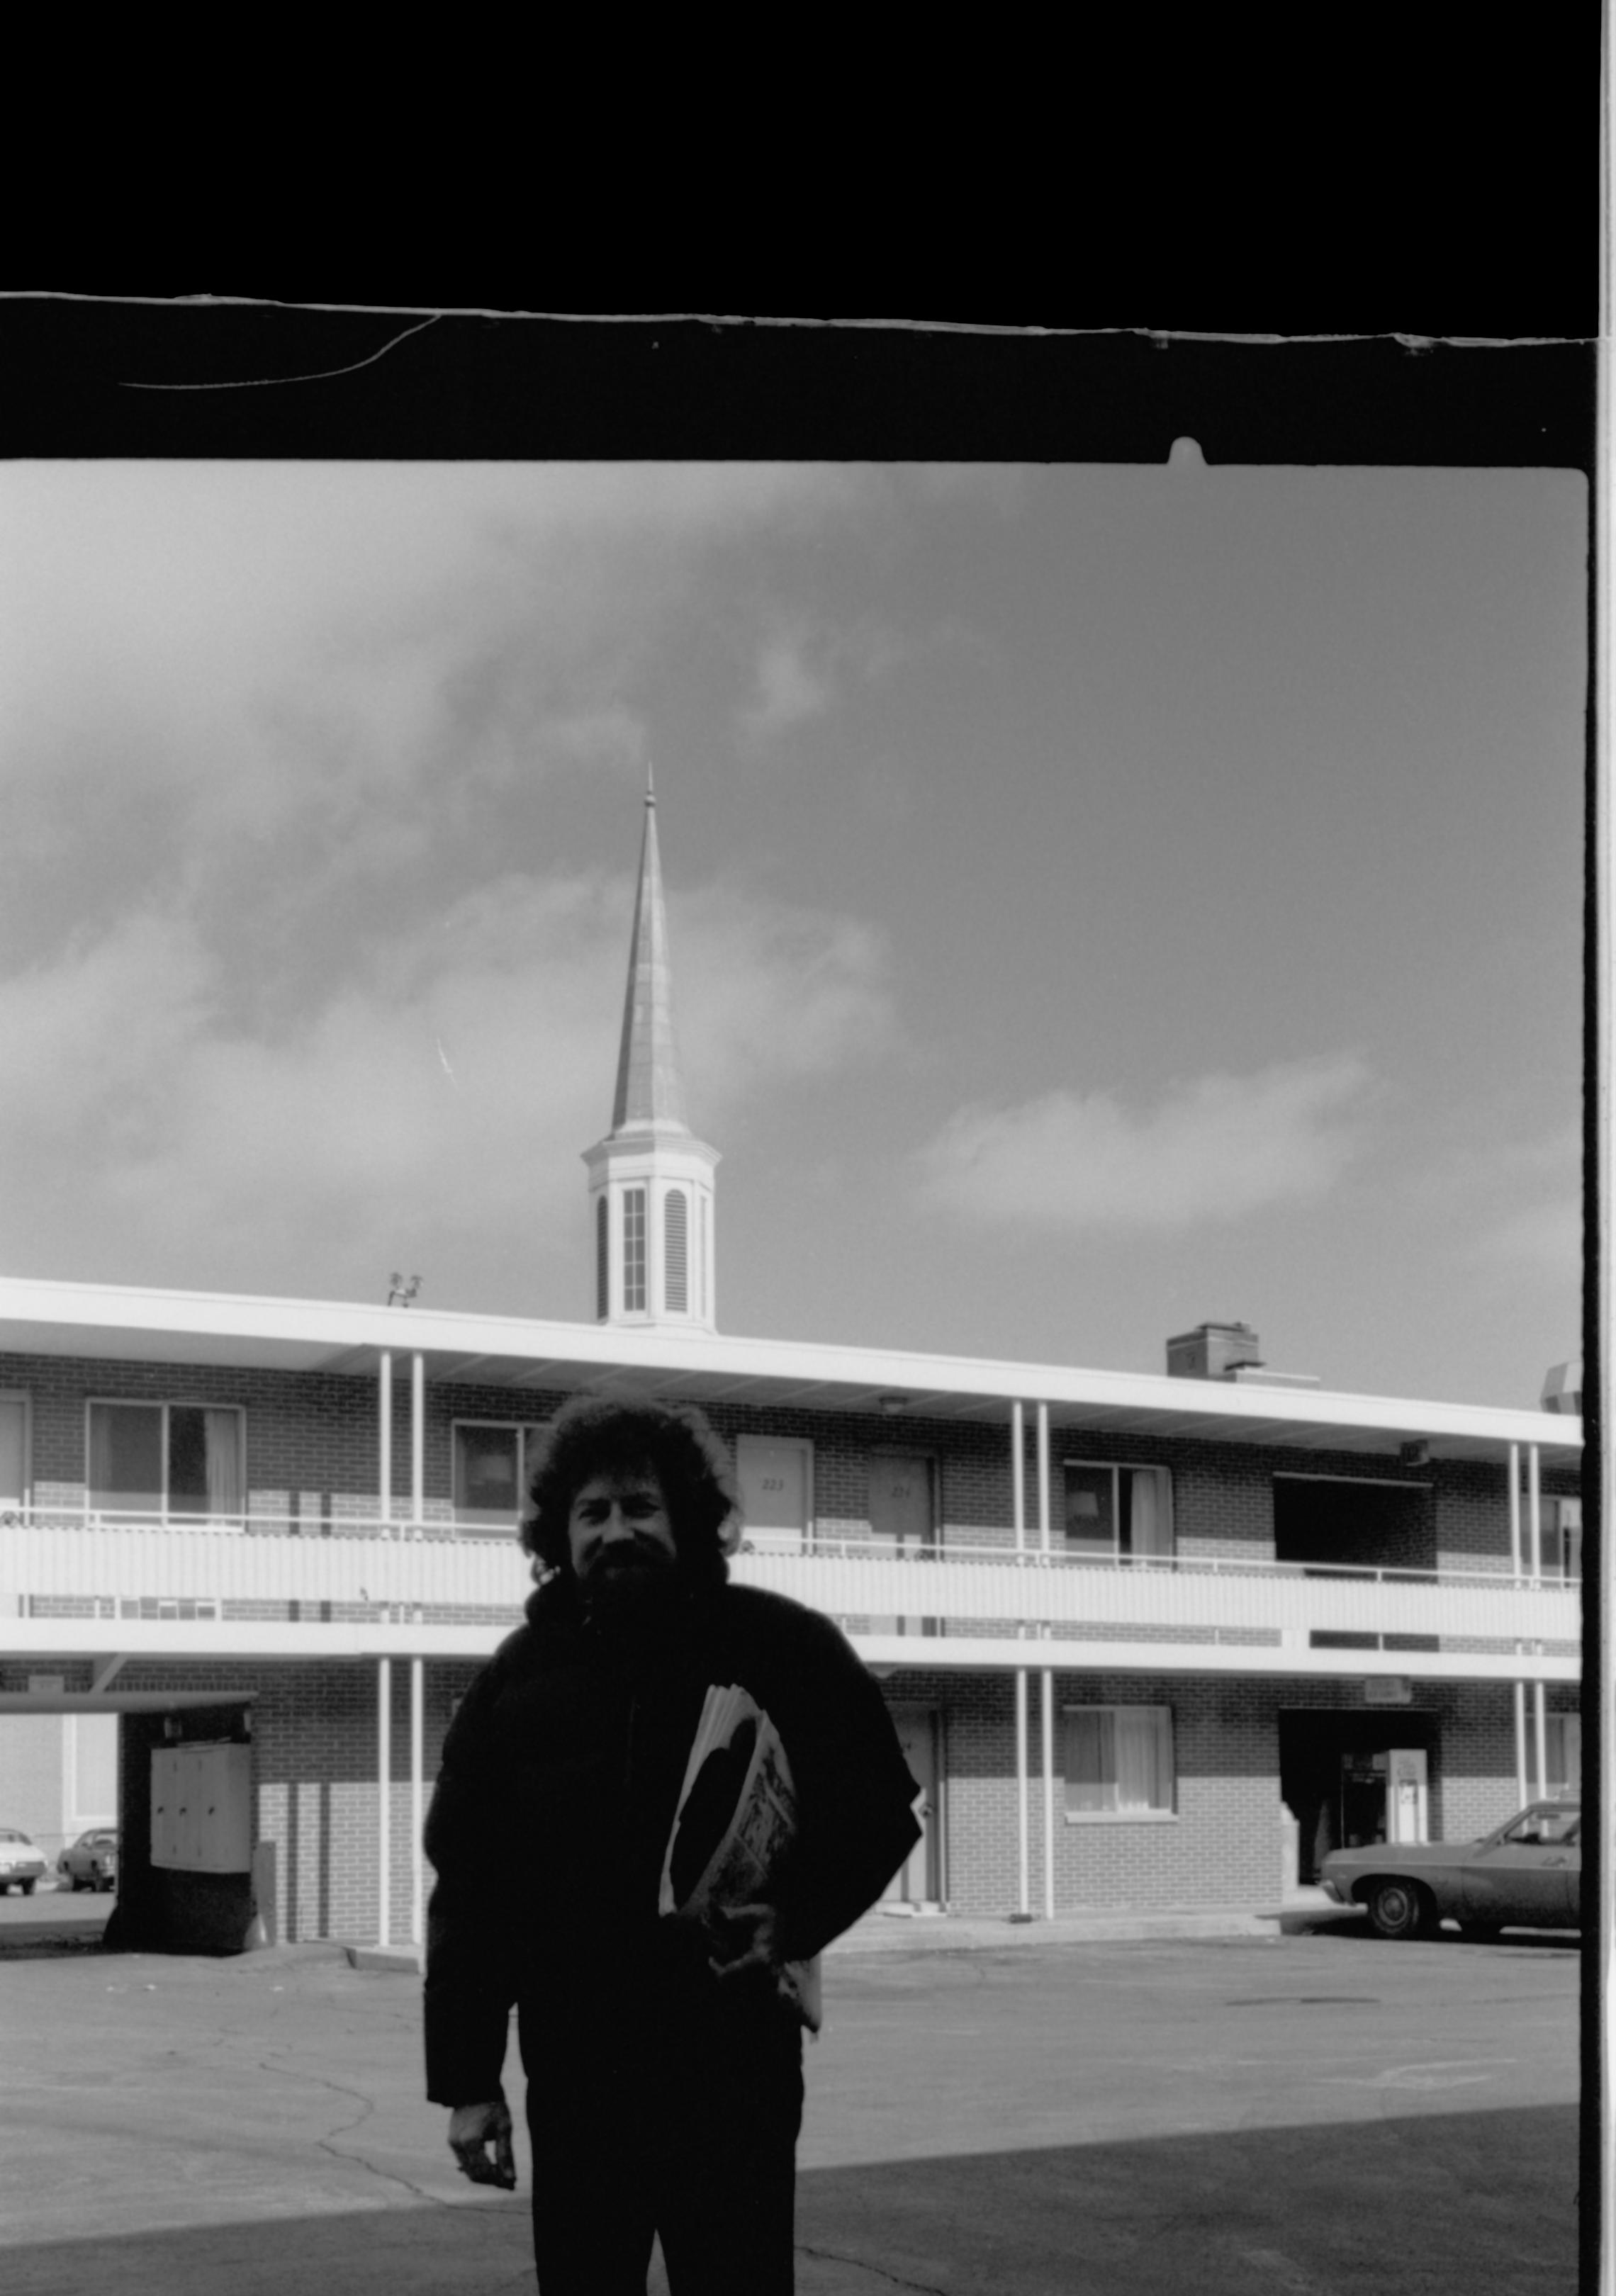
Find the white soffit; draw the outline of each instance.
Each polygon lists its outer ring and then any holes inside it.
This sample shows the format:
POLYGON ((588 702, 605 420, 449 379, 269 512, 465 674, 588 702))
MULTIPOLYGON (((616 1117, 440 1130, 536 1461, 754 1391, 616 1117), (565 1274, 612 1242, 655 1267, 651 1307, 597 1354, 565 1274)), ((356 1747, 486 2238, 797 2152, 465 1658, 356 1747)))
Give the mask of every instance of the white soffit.
POLYGON ((399 1377, 413 1352, 422 1352, 430 1381, 535 1392, 628 1387, 703 1404, 879 1414, 884 1398, 904 1398, 888 1420, 897 1444, 906 1426, 947 1419, 1005 1425, 1013 1402, 1047 1404, 1053 1436, 1064 1428, 1095 1435, 1393 1454, 1403 1441, 1425 1440, 1438 1457, 1499 1460, 1507 1444, 1535 1445, 1548 1464, 1574 1465, 1583 1446, 1580 1419, 1541 1412, 1300 1390, 824 1344, 604 1326, 377 1306, 0 1278, 0 1354, 77 1355, 109 1360, 255 1368, 374 1378, 383 1350, 391 1349, 399 1377))

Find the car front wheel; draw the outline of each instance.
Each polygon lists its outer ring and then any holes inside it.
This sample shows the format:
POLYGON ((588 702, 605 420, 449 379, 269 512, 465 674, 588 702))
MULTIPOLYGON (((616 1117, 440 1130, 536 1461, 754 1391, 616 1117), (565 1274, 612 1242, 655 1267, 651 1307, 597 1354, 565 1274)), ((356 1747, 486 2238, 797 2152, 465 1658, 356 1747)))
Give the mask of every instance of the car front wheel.
POLYGON ((27 1878, 20 1884, 22 1893, 25 1897, 33 1895, 36 1888, 36 1878, 27 1878))
POLYGON ((1370 1924, 1381 1937, 1396 1939, 1418 1937, 1431 1925, 1427 1896, 1417 1884, 1395 1879, 1376 1883, 1369 1894, 1367 1903, 1370 1924))

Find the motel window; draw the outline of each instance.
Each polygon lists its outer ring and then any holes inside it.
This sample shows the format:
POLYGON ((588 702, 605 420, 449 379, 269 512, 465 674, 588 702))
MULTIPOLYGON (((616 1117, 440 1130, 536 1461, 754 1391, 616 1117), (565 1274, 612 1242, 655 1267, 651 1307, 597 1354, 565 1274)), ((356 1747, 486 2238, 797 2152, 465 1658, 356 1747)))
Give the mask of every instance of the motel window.
POLYGON ((625 1313, 643 1312, 646 1306, 646 1191, 643 1188, 626 1189, 623 1199, 624 1215, 623 1306, 625 1313))
POLYGON ((1546 1579, 1580 1580, 1582 1574, 1582 1520, 1580 1498, 1547 1498, 1542 1504, 1541 1526, 1542 1574, 1546 1579))
POLYGON ((1163 1468, 1070 1461, 1064 1463, 1063 1523, 1065 1552, 1075 1557, 1109 1563, 1171 1556, 1173 1546, 1170 1477, 1163 1468))
POLYGON ((1173 1815, 1175 1805, 1171 1710, 1147 1706, 1079 1706, 1064 1710, 1065 1811, 1068 1819, 1173 1815))
POLYGON ((1582 1781, 1581 1750, 1581 1718, 1579 1713, 1552 1712, 1545 1715, 1545 1779, 1548 1793, 1580 1794, 1582 1781))
POLYGON ((29 1493, 28 1461, 28 1400, 24 1395, 0 1395, 0 1516, 20 1513, 26 1504, 29 1493))
POLYGON ((148 1404, 92 1402, 89 1406, 89 1505, 96 1512, 239 1521, 244 1512, 244 1414, 237 1408, 174 1403, 148 1404))
POLYGON ((457 1527, 508 1533, 518 1526, 525 1505, 529 1431, 516 1424, 458 1421, 454 1427, 454 1505, 457 1527))

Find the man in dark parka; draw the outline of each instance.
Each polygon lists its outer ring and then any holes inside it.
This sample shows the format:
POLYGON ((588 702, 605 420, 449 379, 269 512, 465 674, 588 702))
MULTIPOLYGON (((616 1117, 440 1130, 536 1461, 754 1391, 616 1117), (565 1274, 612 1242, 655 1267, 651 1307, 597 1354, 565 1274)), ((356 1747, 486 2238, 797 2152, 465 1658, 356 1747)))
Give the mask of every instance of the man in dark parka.
POLYGON ((783 1966, 809 1958, 872 1905, 918 1836, 911 1778, 876 1683, 830 1620, 786 1598, 728 1584, 726 1549, 740 1533, 726 1455, 699 1412, 651 1403, 578 1398, 553 1423, 521 1536, 544 1573, 519 1628, 472 1683, 447 1734, 424 1841, 438 1878, 430 1906, 425 1994, 428 2096, 451 2108, 450 2146, 474 2181, 515 2182, 502 2077, 511 2005, 516 2005, 534 2162, 533 2227, 541 2296, 643 2296, 653 2234, 660 2234, 673 2296, 790 2296, 796 2146, 802 2107, 801 2015, 783 1966), (794 1777, 800 1826, 774 1899, 702 1925, 658 1913, 659 1883, 689 1750, 709 1685, 740 1684, 775 1723, 794 1777))

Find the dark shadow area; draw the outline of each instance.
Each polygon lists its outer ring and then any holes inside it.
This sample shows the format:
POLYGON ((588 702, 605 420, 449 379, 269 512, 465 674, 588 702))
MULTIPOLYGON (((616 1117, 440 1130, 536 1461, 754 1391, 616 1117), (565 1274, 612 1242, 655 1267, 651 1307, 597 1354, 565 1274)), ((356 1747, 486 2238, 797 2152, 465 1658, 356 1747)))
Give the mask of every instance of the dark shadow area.
POLYGON ((78 2296, 97 2286, 117 2289, 122 2296, 283 2296, 319 2291, 346 2296, 496 2296, 535 2288, 528 2202, 524 2196, 463 2207, 390 2208, 76 2239, 45 2244, 0 2244, 0 2269, 9 2296, 78 2296))
MULTIPOLYGON (((958 2296, 1157 2296, 1185 2289, 1208 2296, 1308 2287, 1410 2296, 1451 2287, 1485 2288, 1490 2296, 1538 2296, 1575 2284, 1577 2112, 1571 2105, 1468 2113, 1442 2112, 891 2161, 809 2171, 799 2181, 799 2296, 848 2296, 892 2284, 958 2296)), ((283 2296, 286 2290, 329 2288, 348 2296, 488 2296, 532 2286, 526 2196, 463 2205, 434 2203, 5 2246, 4 2283, 14 2296, 78 2296, 86 2287, 111 2286, 129 2296, 283 2296)))
POLYGON ((1264 2290, 1408 2296, 1452 2288, 1486 2289, 1489 2296, 1538 2296, 1574 2288, 1577 2254, 1577 2110, 1570 2106, 1461 2114, 1438 2113, 900 2162, 814 2173, 801 2179, 798 2215, 799 2290, 838 2287, 808 2276, 811 2259, 851 2256, 878 2263, 884 2282, 959 2296, 983 2290, 1067 2296, 1249 2296, 1264 2290))
POLYGON ((253 1908, 250 1870, 211 1870, 201 1848, 180 1866, 160 1859, 153 1849, 153 1757, 185 1747, 251 1746, 252 1723, 244 1702, 236 1702, 164 1712, 125 1712, 119 1718, 120 1845, 119 1887, 108 1928, 108 1945, 120 1950, 230 1955, 242 1951, 251 1925, 253 1908))
POLYGON ((53 1928, 16 1928, 0 1931, 0 1961, 7 1962, 101 1954, 103 1949, 104 1931, 101 1924, 71 1926, 64 1924, 53 1928))
POLYGON ((1298 1907, 1284 1909, 1277 1919, 1282 1935, 1345 1938, 1358 1941, 1371 1940, 1390 1955, 1409 1950, 1409 1945, 1438 1943, 1450 1949, 1478 1953, 1520 1949, 1540 1953, 1557 1953, 1579 1963, 1582 1940, 1578 1931, 1506 1928, 1497 1939, 1464 1934, 1454 1923, 1443 1925, 1435 1939, 1413 1940, 1376 1939, 1363 1909, 1298 1907))

